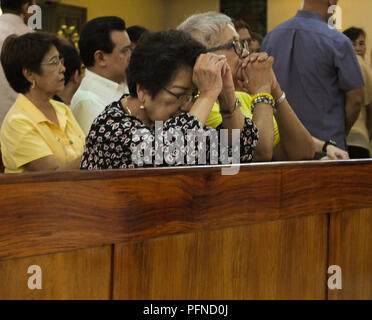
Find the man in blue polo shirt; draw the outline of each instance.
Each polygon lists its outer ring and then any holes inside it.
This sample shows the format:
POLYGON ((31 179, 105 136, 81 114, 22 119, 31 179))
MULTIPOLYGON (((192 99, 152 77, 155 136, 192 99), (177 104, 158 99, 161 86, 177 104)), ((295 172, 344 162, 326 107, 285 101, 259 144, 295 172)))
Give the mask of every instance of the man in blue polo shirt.
POLYGON ((304 0, 303 10, 299 10, 295 17, 277 27, 266 36, 260 49, 275 57, 274 70, 279 82, 284 90, 293 109, 299 118, 312 135, 328 143, 335 144, 346 151, 346 136, 359 115, 361 108, 363 80, 360 68, 351 43, 341 32, 330 28, 327 22, 330 17, 328 11, 329 5, 337 5, 337 0, 304 0))

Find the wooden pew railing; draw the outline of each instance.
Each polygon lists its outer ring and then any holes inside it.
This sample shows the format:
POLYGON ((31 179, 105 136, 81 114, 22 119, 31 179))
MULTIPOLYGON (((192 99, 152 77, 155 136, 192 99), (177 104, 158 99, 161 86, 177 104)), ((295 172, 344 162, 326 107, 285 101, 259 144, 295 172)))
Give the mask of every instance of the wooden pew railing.
POLYGON ((232 176, 221 176, 221 167, 158 169, 96 172, 69 172, 21 175, 0 175, 0 299, 372 299, 372 161, 347 161, 258 164, 240 166, 239 174, 232 176), (329 275, 326 270, 334 264, 342 269, 342 290, 330 290, 327 285, 329 275), (41 289, 33 288, 38 279, 42 285, 41 289), (42 274, 42 279, 35 278, 37 274, 42 274), (29 266, 38 266, 37 271, 29 266))

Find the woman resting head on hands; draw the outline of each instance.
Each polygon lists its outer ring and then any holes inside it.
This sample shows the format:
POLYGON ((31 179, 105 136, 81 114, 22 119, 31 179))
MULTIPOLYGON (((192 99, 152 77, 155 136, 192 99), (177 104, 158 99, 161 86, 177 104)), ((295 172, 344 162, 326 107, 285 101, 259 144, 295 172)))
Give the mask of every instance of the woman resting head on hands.
MULTIPOLYGON (((223 90, 232 80, 231 72, 224 56, 205 52, 205 47, 182 31, 169 30, 161 32, 147 34, 133 52, 127 74, 130 96, 125 96, 119 101, 108 106, 94 121, 88 137, 81 168, 90 170, 124 168, 195 164, 195 157, 200 160, 188 133, 191 132, 208 134, 210 129, 204 125, 216 100, 223 90)), ((258 138, 256 128, 252 121, 244 118, 241 123, 227 129, 241 129, 240 144, 240 161, 245 162, 251 161, 253 152, 258 138)), ((218 141, 207 143, 198 140, 198 151, 203 150, 208 160, 214 159, 213 164, 226 161, 227 155, 219 155, 218 141)))
POLYGON ((19 94, 16 101, 7 114, 3 122, 0 134, 0 140, 2 155, 6 173, 11 173, 35 171, 48 171, 78 169, 81 161, 81 156, 84 149, 84 136, 79 126, 66 105, 50 99, 64 89, 64 76, 65 68, 58 49, 60 45, 58 38, 51 34, 39 32, 34 32, 20 36, 12 35, 5 40, 1 54, 1 62, 6 76, 12 88, 19 94))

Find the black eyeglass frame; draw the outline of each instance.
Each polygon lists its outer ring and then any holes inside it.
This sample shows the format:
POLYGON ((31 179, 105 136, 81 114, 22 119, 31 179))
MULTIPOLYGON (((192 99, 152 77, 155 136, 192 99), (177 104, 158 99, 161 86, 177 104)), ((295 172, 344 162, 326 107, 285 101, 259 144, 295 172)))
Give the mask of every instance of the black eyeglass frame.
POLYGON ((177 98, 177 100, 181 100, 181 97, 186 97, 186 100, 180 102, 187 103, 192 102, 196 100, 197 98, 196 96, 192 94, 193 95, 183 94, 177 94, 173 92, 165 87, 161 88, 173 96, 177 98))
POLYGON ((233 47, 236 54, 240 57, 242 57, 245 48, 248 52, 249 55, 251 53, 250 46, 250 41, 248 40, 235 40, 230 42, 229 42, 216 47, 211 48, 206 51, 209 52, 214 52, 219 50, 228 48, 233 47), (238 43, 242 44, 241 45, 241 52, 238 51, 237 46, 238 43))

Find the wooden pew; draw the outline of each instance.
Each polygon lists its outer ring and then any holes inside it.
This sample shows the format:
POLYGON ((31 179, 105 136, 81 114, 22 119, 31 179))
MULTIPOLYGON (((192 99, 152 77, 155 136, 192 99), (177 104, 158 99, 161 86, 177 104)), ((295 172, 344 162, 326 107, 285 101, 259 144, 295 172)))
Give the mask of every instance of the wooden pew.
POLYGON ((221 176, 221 167, 180 168, 95 172, 71 172, 0 176, 0 299, 372 299, 372 161, 346 161, 258 164, 240 166, 239 174, 232 176, 221 176), (326 272, 330 265, 339 265, 342 271, 342 290, 329 290, 327 284, 330 275, 326 272), (42 273, 42 289, 29 290, 29 266, 39 266, 42 273))

